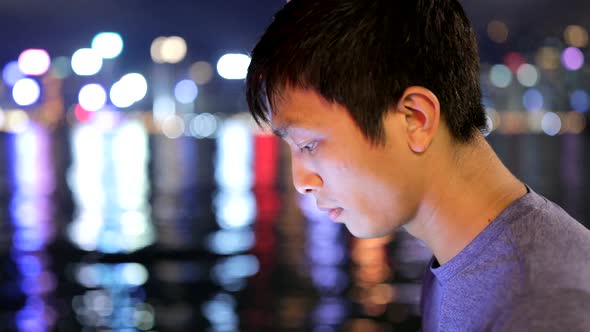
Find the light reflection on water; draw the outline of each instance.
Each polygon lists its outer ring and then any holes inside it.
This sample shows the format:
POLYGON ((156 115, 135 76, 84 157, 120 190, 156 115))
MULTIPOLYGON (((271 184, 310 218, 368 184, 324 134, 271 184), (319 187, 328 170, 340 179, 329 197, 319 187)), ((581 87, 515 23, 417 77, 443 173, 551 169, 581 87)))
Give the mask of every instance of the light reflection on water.
MULTIPOLYGON (((251 132, 251 124, 237 116, 221 124, 215 138, 198 139, 187 137, 176 139, 152 135, 135 119, 97 117, 98 121, 70 129, 71 150, 57 150, 54 136, 45 129, 29 125, 19 134, 2 135, 0 141, 8 153, 1 169, 3 192, 10 192, 8 223, 2 225, 3 232, 11 237, 0 241, 4 267, 0 281, 0 298, 9 311, 1 316, 5 330, 28 331, 91 331, 97 329, 159 331, 252 331, 290 329, 318 331, 415 330, 419 313, 420 279, 430 251, 403 231, 384 239, 364 240, 352 238, 343 226, 329 221, 325 214, 316 209, 314 200, 291 191, 284 149, 273 135, 251 132), (71 191, 75 207, 72 219, 64 219, 57 196, 66 189, 71 191), (59 164, 68 159, 62 153, 71 154, 71 164, 59 164), (66 177, 69 188, 60 188, 66 177)), ((536 136, 489 136, 491 142, 507 164, 524 181, 557 202, 585 222, 582 207, 586 194, 588 158, 584 153, 588 142, 581 136, 542 137, 536 136), (540 147, 561 157, 537 153, 540 147)))

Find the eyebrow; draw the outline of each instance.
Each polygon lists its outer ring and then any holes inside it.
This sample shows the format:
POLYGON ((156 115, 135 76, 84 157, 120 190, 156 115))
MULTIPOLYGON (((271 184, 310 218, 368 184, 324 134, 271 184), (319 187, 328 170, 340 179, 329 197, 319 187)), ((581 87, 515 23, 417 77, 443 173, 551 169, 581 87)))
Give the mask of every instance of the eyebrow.
POLYGON ((276 128, 273 128, 272 132, 277 136, 282 139, 284 139, 287 135, 287 133, 289 129, 291 126, 290 124, 276 128))

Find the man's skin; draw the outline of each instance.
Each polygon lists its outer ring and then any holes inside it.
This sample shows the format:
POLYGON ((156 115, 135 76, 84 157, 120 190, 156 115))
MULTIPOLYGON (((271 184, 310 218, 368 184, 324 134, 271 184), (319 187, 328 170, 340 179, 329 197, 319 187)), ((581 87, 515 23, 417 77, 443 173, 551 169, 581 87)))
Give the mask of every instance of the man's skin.
POLYGON ((344 223, 353 235, 365 238, 386 236, 402 226, 430 248, 441 265, 449 261, 463 249, 496 217, 511 203, 526 193, 526 187, 505 167, 480 133, 470 143, 459 143, 453 140, 442 117, 438 98, 425 87, 414 86, 406 89, 396 105, 392 106, 383 120, 385 139, 384 144, 373 143, 366 138, 343 106, 326 100, 314 91, 288 87, 275 102, 271 122, 272 129, 287 142, 291 148, 293 181, 299 193, 315 195, 319 209, 326 210, 335 221, 344 223))

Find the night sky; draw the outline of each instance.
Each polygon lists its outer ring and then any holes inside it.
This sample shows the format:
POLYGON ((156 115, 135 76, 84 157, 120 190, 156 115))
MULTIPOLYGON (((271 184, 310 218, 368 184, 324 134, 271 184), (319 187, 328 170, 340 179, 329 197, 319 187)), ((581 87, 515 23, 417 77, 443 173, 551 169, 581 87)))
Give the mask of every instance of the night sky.
MULTIPOLYGON (((131 67, 149 63, 149 47, 153 39, 161 35, 179 35, 187 40, 189 51, 187 61, 202 59, 213 61, 226 51, 249 51, 276 11, 284 4, 285 0, 173 0, 169 1, 159 0, 0 0, 0 38, 2 45, 0 52, 0 62, 4 63, 17 57, 21 50, 32 47, 46 48, 52 56, 71 55, 77 48, 88 47, 93 36, 99 31, 117 31, 124 39, 127 46, 120 60, 131 67)), ((464 5, 478 32, 484 61, 495 61, 503 53, 510 50, 525 52, 529 49, 536 48, 549 36, 560 38, 563 30, 568 24, 579 24, 587 28, 590 23, 590 0, 496 0, 492 1, 462 0, 464 5), (510 29, 510 37, 508 43, 499 47, 487 39, 485 33, 487 23, 494 18, 505 21, 510 29)))

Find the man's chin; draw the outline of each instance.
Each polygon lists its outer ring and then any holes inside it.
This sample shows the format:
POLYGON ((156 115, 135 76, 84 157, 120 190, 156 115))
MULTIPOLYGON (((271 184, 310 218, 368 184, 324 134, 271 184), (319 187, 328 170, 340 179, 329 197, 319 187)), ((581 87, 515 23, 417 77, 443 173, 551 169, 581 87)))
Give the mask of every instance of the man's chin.
POLYGON ((346 225, 347 228, 351 234, 352 235, 357 238, 362 239, 372 239, 385 237, 390 235, 396 231, 394 230, 382 230, 370 229, 366 228, 364 229, 360 229, 346 225))

